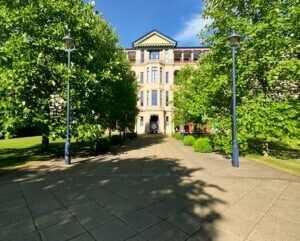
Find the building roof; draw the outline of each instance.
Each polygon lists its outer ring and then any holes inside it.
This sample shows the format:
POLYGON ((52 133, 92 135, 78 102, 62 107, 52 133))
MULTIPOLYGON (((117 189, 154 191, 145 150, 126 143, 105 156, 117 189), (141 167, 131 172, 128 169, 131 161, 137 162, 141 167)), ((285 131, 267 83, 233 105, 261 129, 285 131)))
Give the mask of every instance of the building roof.
POLYGON ((133 42, 132 44, 133 48, 145 48, 143 49, 152 48, 172 47, 175 48, 177 45, 177 41, 171 38, 155 29, 152 30, 133 42))

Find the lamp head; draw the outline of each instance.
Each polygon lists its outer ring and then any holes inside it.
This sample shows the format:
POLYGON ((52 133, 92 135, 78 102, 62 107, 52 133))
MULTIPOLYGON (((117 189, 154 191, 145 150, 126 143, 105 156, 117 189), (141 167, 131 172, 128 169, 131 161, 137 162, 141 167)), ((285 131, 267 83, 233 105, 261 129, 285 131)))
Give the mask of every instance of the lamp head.
POLYGON ((68 35, 63 38, 64 43, 64 47, 65 51, 71 51, 75 49, 75 40, 72 36, 71 38, 70 31, 69 29, 68 31, 68 35))
POLYGON ((239 44, 241 39, 241 34, 240 36, 237 32, 236 34, 235 30, 233 26, 233 30, 232 32, 228 37, 227 39, 229 43, 229 45, 233 47, 238 45, 239 44))

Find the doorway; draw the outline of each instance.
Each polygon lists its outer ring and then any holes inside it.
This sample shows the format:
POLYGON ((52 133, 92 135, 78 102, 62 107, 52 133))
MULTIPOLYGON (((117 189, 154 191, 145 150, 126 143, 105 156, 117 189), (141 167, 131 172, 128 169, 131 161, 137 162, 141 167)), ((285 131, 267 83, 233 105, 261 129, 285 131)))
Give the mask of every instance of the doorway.
POLYGON ((150 132, 151 134, 155 134, 159 133, 159 120, 158 115, 151 115, 150 120, 150 132))

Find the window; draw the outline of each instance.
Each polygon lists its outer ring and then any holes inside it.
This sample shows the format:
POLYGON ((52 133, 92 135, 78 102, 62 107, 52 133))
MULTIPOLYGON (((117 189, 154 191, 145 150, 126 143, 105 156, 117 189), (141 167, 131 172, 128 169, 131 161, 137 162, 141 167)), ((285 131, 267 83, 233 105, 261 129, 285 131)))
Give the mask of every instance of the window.
POLYGON ((152 90, 152 106, 157 106, 157 90, 152 90))
POLYGON ((169 61, 169 54, 168 50, 165 50, 165 62, 168 63, 169 61))
POLYGON ((149 91, 147 91, 147 106, 149 106, 149 91))
POLYGON ((157 83, 157 67, 152 67, 152 83, 157 83))
POLYGON ((162 98, 163 92, 164 91, 160 90, 160 106, 162 106, 162 100, 163 96, 162 98))
POLYGON ((143 83, 144 81, 144 72, 140 72, 140 83, 143 83))
POLYGON ((162 67, 160 67, 160 83, 162 83, 162 67))
POLYGON ((140 91, 140 106, 143 106, 144 104, 144 92, 142 91, 140 91))
POLYGON ((169 116, 164 117, 167 119, 165 119, 166 125, 167 126, 169 126, 169 116))
POLYGON ((165 74, 165 83, 168 84, 169 84, 169 74, 168 70, 165 74))
POLYGON ((140 126, 144 126, 144 117, 142 115, 140 118, 140 126))
POLYGON ((141 50, 141 63, 144 63, 144 50, 141 50))
POLYGON ((154 51, 150 51, 150 59, 159 59, 159 51, 153 50, 154 51))
POLYGON ((165 105, 168 106, 169 106, 169 91, 166 91, 165 94, 165 105))
POLYGON ((147 84, 149 81, 149 66, 147 69, 147 84))

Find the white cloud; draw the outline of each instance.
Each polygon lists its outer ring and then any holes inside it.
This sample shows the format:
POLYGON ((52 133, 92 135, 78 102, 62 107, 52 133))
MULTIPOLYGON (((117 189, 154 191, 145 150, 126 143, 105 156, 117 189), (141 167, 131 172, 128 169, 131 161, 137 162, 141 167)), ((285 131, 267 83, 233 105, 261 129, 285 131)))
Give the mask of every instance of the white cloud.
POLYGON ((178 41, 180 45, 198 45, 199 43, 199 39, 197 35, 199 34, 201 29, 203 29, 206 25, 211 23, 213 21, 210 19, 203 19, 201 14, 194 14, 188 21, 183 24, 183 28, 175 35, 174 39, 178 41))

